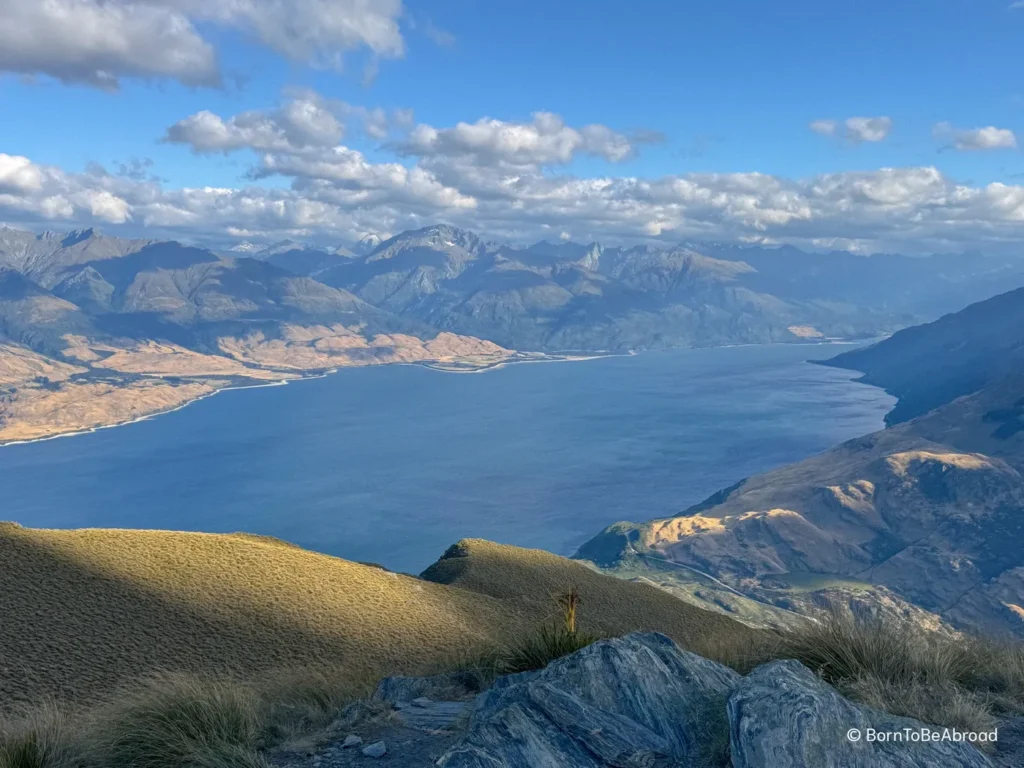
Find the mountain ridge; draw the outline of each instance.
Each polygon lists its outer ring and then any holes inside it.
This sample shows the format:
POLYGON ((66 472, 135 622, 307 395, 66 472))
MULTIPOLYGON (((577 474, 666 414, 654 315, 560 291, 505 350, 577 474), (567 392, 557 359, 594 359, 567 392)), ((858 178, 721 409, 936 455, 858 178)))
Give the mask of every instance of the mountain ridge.
POLYGON ((116 423, 182 403, 188 383, 188 399, 248 379, 286 378, 348 365, 435 361, 458 368, 493 365, 496 361, 565 353, 629 352, 645 349, 874 338, 892 333, 920 318, 891 308, 908 293, 922 298, 954 285, 968 292, 984 290, 994 275, 1024 283, 1024 262, 897 259, 899 268, 849 255, 814 261, 815 279, 800 278, 790 267, 807 271, 811 255, 791 249, 659 247, 542 242, 522 247, 499 244, 450 225, 433 225, 345 248, 314 248, 292 240, 243 251, 216 251, 174 242, 110 237, 91 229, 37 234, 0 228, 0 340, 62 363, 86 367, 51 391, 29 381, 7 385, 0 431, 32 414, 32 429, 17 438, 40 434, 47 419, 60 420, 50 403, 77 392, 61 410, 80 413, 79 428, 102 425, 105 417, 81 397, 116 403, 107 422, 116 423), (822 289, 851 264, 857 265, 847 286, 822 289), (894 269, 903 282, 893 285, 880 278, 894 269), (936 263, 944 266, 940 278, 931 274, 936 263), (160 407, 145 404, 159 392, 160 407))

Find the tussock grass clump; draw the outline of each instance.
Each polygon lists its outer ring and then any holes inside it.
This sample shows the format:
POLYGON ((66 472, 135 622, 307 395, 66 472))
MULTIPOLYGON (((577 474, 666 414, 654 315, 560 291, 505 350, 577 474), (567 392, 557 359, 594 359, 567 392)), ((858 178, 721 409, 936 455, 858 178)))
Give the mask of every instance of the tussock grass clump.
POLYGON ((183 766, 198 768, 266 768, 267 764, 255 752, 264 745, 261 701, 252 690, 245 686, 223 681, 201 681, 182 675, 165 675, 151 680, 139 691, 110 707, 99 716, 92 736, 110 768, 175 768, 183 766))
POLYGON ((88 764, 87 750, 80 731, 66 712, 55 703, 48 702, 30 711, 22 712, 6 721, 0 722, 0 768, 82 768, 88 764))
POLYGON ((540 669, 557 659, 571 654, 601 639, 601 636, 577 631, 571 632, 562 627, 552 627, 544 626, 540 630, 524 639, 521 643, 509 649, 499 663, 499 669, 506 674, 540 669))
POLYGON ((499 659, 499 668, 502 673, 514 673, 535 670, 547 666, 550 662, 578 651, 601 639, 601 635, 579 632, 577 625, 579 607, 582 601, 582 596, 577 586, 573 585, 566 591, 555 597, 555 602, 561 613, 561 626, 544 626, 538 631, 508 649, 499 659))
POLYGON ((825 679, 834 683, 870 676, 897 684, 930 683, 935 684, 964 680, 970 675, 973 661, 965 646, 915 629, 911 624, 885 620, 858 621, 846 613, 834 612, 822 621, 785 635, 783 650, 816 671, 825 679))
POLYGON ((998 715, 1024 714, 1024 648, 1018 645, 996 643, 973 637, 956 638, 925 631, 910 623, 884 619, 856 621, 851 615, 835 612, 821 622, 777 636, 773 643, 760 649, 762 655, 774 658, 796 658, 852 699, 889 713, 915 718, 926 723, 969 731, 991 730, 998 715))
POLYGON ((0 768, 271 768, 263 753, 272 747, 305 748, 315 745, 315 735, 336 719, 346 705, 370 692, 365 681, 356 681, 343 670, 285 670, 257 682, 201 678, 179 673, 158 673, 121 690, 111 701, 73 719, 54 705, 38 707, 0 725, 0 768))

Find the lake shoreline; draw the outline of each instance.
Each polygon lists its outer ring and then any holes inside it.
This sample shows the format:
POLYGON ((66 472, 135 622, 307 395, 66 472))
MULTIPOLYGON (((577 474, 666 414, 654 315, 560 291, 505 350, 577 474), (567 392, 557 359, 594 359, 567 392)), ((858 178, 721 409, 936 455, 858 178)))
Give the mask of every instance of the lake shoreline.
MULTIPOLYGON (((809 341, 732 345, 704 348, 671 348, 622 352, 566 353, 515 353, 503 359, 484 362, 473 362, 471 358, 449 361, 427 360, 379 364, 391 366, 410 366, 450 374, 479 374, 523 364, 581 362, 610 358, 637 356, 642 353, 679 351, 679 349, 728 349, 742 347, 800 346, 809 347, 855 345, 862 342, 836 339, 809 341)), ((4 448, 84 435, 143 422, 178 411, 223 392, 281 386, 308 380, 320 379, 338 373, 343 369, 372 367, 367 365, 353 365, 299 372, 287 371, 292 377, 250 384, 244 383, 245 379, 232 380, 222 387, 196 377, 188 377, 189 381, 215 387, 211 391, 184 400, 168 408, 155 409, 131 418, 80 428, 73 428, 37 437, 26 438, 0 439, 0 449, 4 448)), ((164 377, 152 376, 152 380, 165 381, 164 377)), ((808 360, 813 363, 822 365, 822 361, 808 360)), ((284 371, 276 371, 284 376, 284 371)))
MULTIPOLYGON (((324 378, 338 373, 344 369, 375 367, 368 365, 355 365, 311 370, 291 377, 251 384, 244 383, 244 379, 229 382, 226 386, 215 386, 212 390, 195 397, 191 397, 169 408, 156 409, 131 418, 80 428, 73 428, 37 437, 27 438, 0 439, 0 449, 96 433, 101 430, 113 429, 147 421, 175 412, 224 392, 284 386, 293 383, 324 378)), ((517 353, 511 357, 498 361, 483 363, 474 363, 469 360, 446 362, 432 360, 380 364, 391 366, 412 366, 444 373, 459 374, 484 373, 518 364, 548 362, 576 362, 620 355, 600 354, 584 356, 531 353, 517 353)), ((163 376, 150 376, 153 380, 166 382, 163 376)), ((196 378, 191 380, 213 386, 213 382, 204 382, 196 378)), ((172 387, 177 385, 168 383, 172 387)))

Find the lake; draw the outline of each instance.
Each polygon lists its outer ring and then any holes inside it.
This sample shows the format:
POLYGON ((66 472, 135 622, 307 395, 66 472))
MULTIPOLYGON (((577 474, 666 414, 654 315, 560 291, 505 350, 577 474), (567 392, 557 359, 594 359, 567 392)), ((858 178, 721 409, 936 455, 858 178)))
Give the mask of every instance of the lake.
POLYGON ((475 537, 569 554, 611 522, 668 516, 745 477, 821 452, 843 440, 879 429, 894 400, 879 389, 853 382, 854 373, 805 363, 808 358, 825 358, 845 349, 826 345, 778 345, 656 352, 575 362, 518 364, 477 374, 449 374, 413 365, 344 369, 335 375, 282 386, 229 391, 151 420, 83 435, 0 448, 0 517, 34 527, 130 527, 269 534, 330 554, 418 573, 460 538, 475 537))

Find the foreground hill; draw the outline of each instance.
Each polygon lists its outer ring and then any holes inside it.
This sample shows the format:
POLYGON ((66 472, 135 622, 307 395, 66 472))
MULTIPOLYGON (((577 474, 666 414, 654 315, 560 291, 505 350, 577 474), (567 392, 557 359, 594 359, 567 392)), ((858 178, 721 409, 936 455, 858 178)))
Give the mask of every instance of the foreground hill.
POLYGON ((888 418, 889 423, 899 423, 920 415, 959 396, 973 392, 1003 376, 1024 370, 1024 289, 1017 289, 974 304, 961 311, 925 325, 908 328, 873 346, 845 353, 830 360, 829 364, 863 372, 865 381, 884 388, 901 399, 888 418))
POLYGON ((54 696, 78 700, 107 695, 122 683, 159 669, 194 673, 206 679, 229 676, 251 679, 278 669, 325 666, 346 668, 355 679, 435 668, 462 655, 528 635, 556 615, 555 597, 575 585, 583 595, 580 620, 586 630, 616 634, 639 629, 661 630, 687 647, 753 631, 728 619, 691 607, 654 588, 620 581, 551 554, 471 540, 458 543, 420 579, 312 552, 275 540, 251 536, 127 530, 38 530, 0 523, 0 616, 0 700, 9 705, 54 696))
POLYGON ((637 525, 619 523, 581 548, 579 556, 618 570, 636 560, 666 561, 710 575, 745 594, 809 613, 829 602, 862 599, 870 605, 878 588, 889 603, 906 601, 908 616, 933 615, 956 627, 988 633, 1024 635, 1024 406, 1024 378, 1014 377, 953 402, 911 422, 850 441, 822 455, 744 481, 680 515, 637 525))

